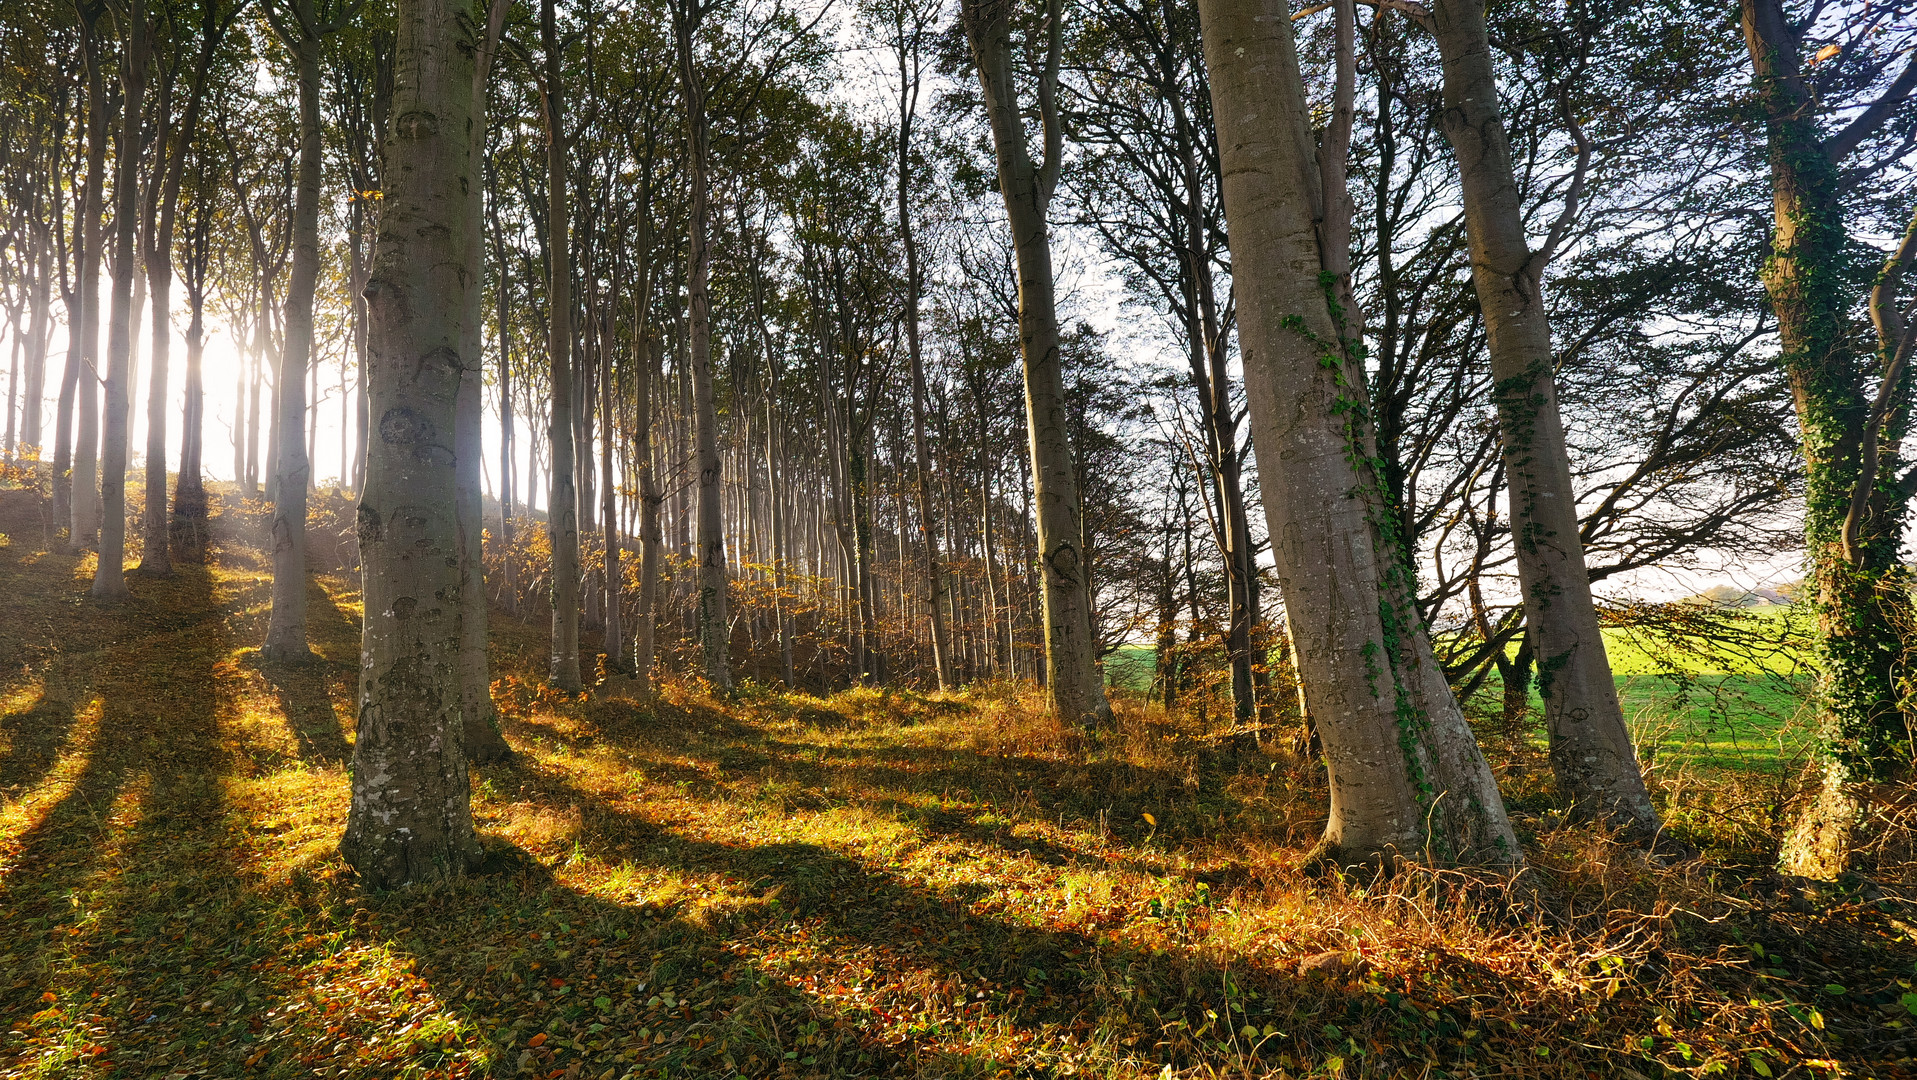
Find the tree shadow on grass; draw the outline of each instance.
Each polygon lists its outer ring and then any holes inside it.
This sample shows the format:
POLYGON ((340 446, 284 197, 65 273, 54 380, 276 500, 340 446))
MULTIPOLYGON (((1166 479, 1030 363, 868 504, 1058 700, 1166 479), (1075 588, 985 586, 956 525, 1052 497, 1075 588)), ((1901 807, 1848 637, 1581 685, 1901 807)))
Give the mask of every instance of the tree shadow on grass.
POLYGON ((335 601, 334 596, 317 577, 309 576, 307 585, 308 637, 316 655, 306 661, 295 663, 266 663, 255 660, 263 677, 272 688, 288 729, 297 743, 299 757, 308 763, 342 765, 350 760, 351 750, 334 704, 335 700, 353 701, 353 687, 357 677, 358 621, 335 601))
POLYGON ((208 872, 224 848, 223 749, 216 724, 223 693, 212 671, 231 647, 205 568, 184 566, 171 580, 133 580, 134 597, 114 610, 126 629, 120 641, 94 656, 88 695, 98 701, 87 757, 68 786, 16 840, 0 883, 0 922, 8 927, 0 999, 0 1053, 59 1075, 81 1051, 71 1044, 68 1018, 84 1010, 101 1030, 88 1044, 98 1046, 107 1029, 129 1021, 136 1004, 180 999, 162 988, 181 981, 189 970, 145 949, 169 923, 189 919, 196 905, 231 889, 208 872), (128 978, 101 991, 89 971, 124 968, 128 978), (126 954, 138 951, 137 975, 126 954))
MULTIPOLYGON (((736 900, 734 913, 693 929, 713 936, 729 956, 746 959, 758 976, 802 989, 815 1010, 845 988, 821 983, 847 957, 856 957, 864 972, 839 975, 882 990, 837 1010, 856 1027, 891 1031, 893 1060, 938 1075, 1035 1065, 1098 1032, 1103 1043, 1143 1048, 1115 1054, 1138 1065, 1185 1067, 1220 1063, 1224 1042, 1245 1025, 1280 1030, 1259 1068, 1277 1071, 1281 1049, 1300 1061, 1356 1052, 1372 1067, 1459 1060, 1470 1007, 1445 1005, 1416 1014, 1389 1006, 1381 996, 1298 976, 1265 958, 1168 954, 1116 944, 1074 928, 1049 928, 978 908, 997 902, 996 887, 975 883, 936 887, 920 885, 815 843, 728 844, 692 838, 639 816, 545 770, 513 766, 523 791, 556 806, 579 808, 578 849, 609 865, 724 881, 736 900), (957 1049, 959 1033, 995 1029, 1013 1033, 1004 1045, 1023 1048, 1004 1061, 957 1049)), ((655 983, 694 973, 655 964, 647 979, 655 983)), ((593 899, 566 899, 590 912, 593 899)), ((696 1055, 678 1062, 689 1069, 701 1064, 696 1055)), ((1472 976, 1494 984, 1490 973, 1473 969, 1472 976)), ((633 916, 621 907, 610 926, 633 916)), ((721 1033, 732 1020, 711 1020, 721 1033)))

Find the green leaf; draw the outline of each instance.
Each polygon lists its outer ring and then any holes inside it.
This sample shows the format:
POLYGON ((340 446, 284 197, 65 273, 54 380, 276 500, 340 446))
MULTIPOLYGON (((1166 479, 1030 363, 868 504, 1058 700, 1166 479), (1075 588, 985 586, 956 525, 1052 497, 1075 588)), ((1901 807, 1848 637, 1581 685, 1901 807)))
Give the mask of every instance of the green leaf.
POLYGON ((1842 996, 1848 993, 1848 989, 1839 984, 1830 983, 1823 986, 1826 993, 1837 996, 1842 996))
POLYGON ((1747 1060, 1754 1071, 1763 1077, 1771 1077, 1773 1073, 1761 1057, 1753 1053, 1746 1056, 1747 1060))
POLYGON ((612 1003, 610 998, 605 996, 600 996, 593 999, 593 1004, 602 1010, 610 1007, 612 1003))
POLYGON ((1907 992, 1901 996, 1900 1002, 1913 1016, 1917 1016, 1917 992, 1907 992))

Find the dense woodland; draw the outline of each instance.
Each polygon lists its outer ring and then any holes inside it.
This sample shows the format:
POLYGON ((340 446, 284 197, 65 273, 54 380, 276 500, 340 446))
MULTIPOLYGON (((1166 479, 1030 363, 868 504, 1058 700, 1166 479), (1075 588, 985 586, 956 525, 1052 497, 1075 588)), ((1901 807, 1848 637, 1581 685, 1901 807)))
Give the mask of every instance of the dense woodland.
MULTIPOLYGON (((1060 768, 1047 803, 1011 779, 1012 816, 1184 863, 1195 891, 1137 907, 1198 951, 1211 888, 1261 879, 1222 846, 1261 836, 1272 872, 1341 916, 1323 925, 1368 926, 1367 887, 1461 925, 1558 926, 1606 979, 1629 953, 1618 924, 1579 928, 1636 874, 1619 909, 1672 918, 1779 889, 1776 910, 1864 920, 1839 933, 1862 957, 1856 1030, 1780 1003, 1759 1025, 1773 1043, 1673 1035, 1670 1017, 1613 1017, 1517 1062, 1561 1075, 1754 1070, 1757 1075, 1859 1065, 1917 1050, 1905 892, 1917 863, 1917 611, 1907 553, 1917 462, 1903 453, 1917 348, 1917 2, 1336 0, 5 0, 0 4, 0 346, 5 349, 0 907, 52 934, 54 915, 12 891, 80 788, 50 793, 95 697, 149 744, 173 744, 161 703, 273 687, 299 758, 329 799, 323 851, 277 879, 300 891, 321 865, 336 901, 392 904, 567 865, 488 809, 593 748, 746 739, 677 783, 783 785, 759 724, 806 724, 816 770, 858 724, 926 750, 1060 768), (160 699, 84 689, 61 659, 103 633, 129 665, 174 649, 164 612, 207 621, 228 650, 160 699), (1761 775, 1662 762, 1672 723, 1758 724, 1777 748, 1761 775), (1764 613, 1695 590, 1728 577, 1777 601, 1764 613), (1645 708, 1622 657, 1669 698, 1645 708)), ((1097 1067, 1141 1075, 1381 1074, 1473 1057, 1456 1049, 1367 1049, 1334 1025, 1296 1045, 1248 1013, 1225 1058, 1190 1027, 1097 1067)), ((647 1058, 633 1046, 604 1075, 964 1073, 1013 1050, 930 1064, 919 1050, 784 1051, 785 1036, 693 1035, 647 1058)), ((449 1029, 409 1070, 555 1074, 568 1066, 522 1025, 449 1029)), ((1306 965, 1325 985, 1360 987, 1390 966, 1356 944, 1306 965)), ((110 1074, 90 1060, 9 1043, 25 1076, 110 1074)), ((625 833, 589 814, 568 832, 577 858, 625 833)), ((596 998, 599 1032, 637 1030, 617 994, 596 998)), ((53 954, 7 954, 37 994, 53 954)), ((1061 1020, 1064 1045, 1106 1044, 1061 1020)))

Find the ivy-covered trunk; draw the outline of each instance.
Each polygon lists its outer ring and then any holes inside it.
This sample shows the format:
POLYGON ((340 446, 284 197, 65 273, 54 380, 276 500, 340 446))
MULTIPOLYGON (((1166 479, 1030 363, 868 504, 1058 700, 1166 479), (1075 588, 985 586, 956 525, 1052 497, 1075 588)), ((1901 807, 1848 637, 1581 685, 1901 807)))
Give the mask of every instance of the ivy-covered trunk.
MULTIPOLYGON (((1830 880, 1849 868, 1858 828, 1867 809, 1868 784, 1906 761, 1899 749, 1908 738, 1896 688, 1902 646, 1897 628, 1909 613, 1908 584, 1897 560, 1909 497, 1899 488, 1894 450, 1882 450, 1850 537, 1844 534, 1861 473, 1860 459, 1880 371, 1852 325, 1851 310, 1862 289, 1845 271, 1846 240, 1837 167, 1818 129, 1794 34, 1777 0, 1742 0, 1741 18, 1766 129, 1774 195, 1775 231, 1761 277, 1777 318, 1781 352, 1802 433, 1805 466, 1806 591, 1816 614, 1819 789, 1786 838, 1779 869, 1794 875, 1830 880)), ((1886 444, 1893 446, 1909 391, 1907 385, 1890 387, 1886 444)))
POLYGON ((1375 446, 1360 344, 1338 296, 1345 259, 1337 244, 1324 242, 1328 212, 1347 213, 1335 190, 1327 200, 1285 0, 1199 0, 1202 37, 1218 129, 1250 421, 1277 566, 1307 708, 1322 744, 1331 784, 1331 810, 1318 856, 1335 861, 1522 863, 1522 858, 1492 775, 1437 665, 1411 595, 1408 573, 1394 552, 1397 539, 1375 446))

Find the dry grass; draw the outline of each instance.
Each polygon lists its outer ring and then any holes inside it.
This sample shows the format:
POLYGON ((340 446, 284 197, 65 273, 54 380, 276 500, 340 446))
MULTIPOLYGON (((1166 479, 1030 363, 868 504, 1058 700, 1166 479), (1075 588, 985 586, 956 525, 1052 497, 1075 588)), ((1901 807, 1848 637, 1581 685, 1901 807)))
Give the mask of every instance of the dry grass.
MULTIPOLYGON (((677 682, 644 701, 613 680, 582 700, 539 690, 543 634, 507 618, 495 622, 496 687, 515 761, 475 772, 475 809, 490 855, 487 872, 455 886, 368 897, 357 892, 333 850, 345 813, 357 636, 354 581, 321 573, 311 593, 319 664, 295 671, 262 670, 251 649, 263 629, 269 572, 235 513, 210 572, 135 583, 132 604, 111 610, 84 601, 85 560, 38 551, 34 503, 20 492, 0 492, 0 722, 0 1069, 6 1076, 1017 1076, 1021 1077, 1911 1075, 1914 940, 1900 908, 1839 895, 1805 901, 1753 867, 1751 837, 1736 831, 1703 863, 1661 868, 1596 833, 1558 824, 1542 766, 1529 749, 1492 747, 1533 856, 1532 887, 1450 872, 1364 882, 1303 879, 1290 868, 1323 824, 1316 770, 1272 755, 1230 756, 1192 722, 1124 701, 1117 729, 1088 744, 1057 730, 1026 687, 998 684, 951 696, 858 690, 824 698, 749 688, 724 701, 677 682)), ((1710 843, 1714 819, 1699 815, 1690 835, 1710 843)))

